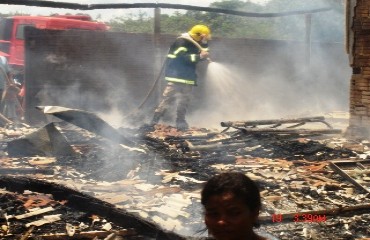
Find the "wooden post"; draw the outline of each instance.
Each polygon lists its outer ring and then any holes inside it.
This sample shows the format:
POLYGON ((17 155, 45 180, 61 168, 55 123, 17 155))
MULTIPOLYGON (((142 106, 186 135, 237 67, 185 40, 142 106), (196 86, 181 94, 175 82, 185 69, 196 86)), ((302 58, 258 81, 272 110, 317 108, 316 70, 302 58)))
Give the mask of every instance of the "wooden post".
POLYGON ((311 24, 312 14, 305 14, 305 27, 306 31, 305 36, 305 55, 306 65, 309 66, 310 66, 311 50, 311 24))
MULTIPOLYGON (((157 78, 160 73, 162 66, 163 62, 163 58, 161 50, 161 24, 160 19, 161 13, 161 9, 157 7, 157 8, 154 9, 154 34, 155 54, 155 69, 154 67, 155 72, 154 77, 157 78)), ((163 86, 161 85, 162 81, 159 81, 159 83, 156 88, 155 94, 155 98, 160 98, 162 92, 162 88, 163 86)))
POLYGON ((154 34, 155 42, 156 46, 158 46, 160 38, 161 29, 160 22, 160 18, 161 12, 160 8, 155 8, 154 11, 154 34))

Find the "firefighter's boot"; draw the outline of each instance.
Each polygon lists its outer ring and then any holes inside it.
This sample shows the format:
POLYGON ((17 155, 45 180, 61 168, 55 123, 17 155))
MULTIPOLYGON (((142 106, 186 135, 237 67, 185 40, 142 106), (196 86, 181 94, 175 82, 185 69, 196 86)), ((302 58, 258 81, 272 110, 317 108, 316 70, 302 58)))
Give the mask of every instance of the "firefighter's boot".
POLYGON ((177 119, 176 122, 176 128, 181 131, 184 131, 188 129, 189 127, 189 126, 185 119, 177 119))

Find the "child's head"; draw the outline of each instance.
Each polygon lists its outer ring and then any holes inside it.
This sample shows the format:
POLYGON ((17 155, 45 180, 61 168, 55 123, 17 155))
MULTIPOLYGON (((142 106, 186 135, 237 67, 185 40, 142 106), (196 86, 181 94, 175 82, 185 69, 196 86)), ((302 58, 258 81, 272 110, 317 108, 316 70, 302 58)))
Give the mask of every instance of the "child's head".
POLYGON ((257 222, 258 217, 261 206, 261 200, 258 187, 253 181, 242 173, 234 172, 229 172, 217 175, 208 180, 201 193, 201 202, 205 210, 205 223, 209 231, 217 240, 226 239, 230 240, 239 239, 258 239, 258 237, 253 231, 253 227, 257 222))

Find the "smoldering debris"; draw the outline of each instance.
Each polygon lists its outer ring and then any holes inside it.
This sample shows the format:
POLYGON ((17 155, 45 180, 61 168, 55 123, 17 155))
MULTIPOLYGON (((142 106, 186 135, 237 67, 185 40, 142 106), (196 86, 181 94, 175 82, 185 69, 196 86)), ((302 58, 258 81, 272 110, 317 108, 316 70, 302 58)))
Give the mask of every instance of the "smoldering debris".
MULTIPOLYGON (((282 239, 306 238, 323 239, 358 238, 370 236, 369 232, 363 223, 369 220, 368 211, 370 206, 369 194, 331 168, 331 164, 341 160, 352 163, 340 168, 364 187, 368 188, 369 144, 365 141, 356 142, 343 138, 339 132, 320 132, 316 130, 334 130, 321 122, 310 128, 308 122, 289 132, 259 131, 249 131, 249 126, 234 126, 224 131, 202 128, 192 128, 184 132, 167 125, 156 125, 152 131, 141 129, 119 129, 135 137, 135 147, 140 147, 146 151, 133 151, 109 140, 80 128, 72 128, 68 125, 57 125, 58 130, 63 134, 77 155, 73 156, 9 158, 6 148, 3 148, 2 172, 5 177, 20 178, 19 174, 32 179, 29 190, 34 192, 51 193, 59 202, 66 194, 63 189, 53 190, 47 186, 51 182, 73 189, 75 195, 84 194, 83 198, 75 198, 84 203, 93 196, 94 208, 84 211, 87 216, 92 216, 95 211, 109 205, 105 212, 113 212, 121 210, 144 221, 153 222, 167 231, 186 236, 203 237, 199 232, 203 227, 199 192, 204 182, 217 173, 231 170, 243 172, 256 181, 260 187, 263 204, 263 209, 260 215, 261 229, 269 232, 282 239), (16 172, 16 169, 35 169, 35 171, 16 172)), ((76 227, 81 222, 88 226, 92 222, 82 222, 80 217, 69 214, 71 220, 63 221, 47 222, 41 226, 34 226, 30 236, 39 236, 46 229, 53 234, 61 233, 62 227, 65 235, 66 221, 76 227)), ((8 191, 21 192, 26 184, 17 184, 12 181, 4 181, 8 191)), ((22 227, 17 233, 26 234, 29 229, 22 227)), ((30 129, 18 129, 18 134, 30 132, 30 129)), ((135 228, 136 232, 142 236, 141 228, 135 228)), ((266 125, 253 127, 259 129, 266 129, 266 125)), ((126 229, 128 225, 119 225, 126 229)), ((11 230, 5 234, 14 234, 11 230)))
POLYGON ((143 220, 128 213, 124 210, 115 208, 113 205, 108 203, 57 184, 28 178, 16 177, 1 177, 0 182, 1 187, 10 191, 0 191, 2 226, 0 236, 4 239, 13 239, 16 237, 22 239, 64 239, 73 237, 75 239, 105 239, 112 234, 116 237, 110 239, 121 239, 117 237, 125 237, 125 239, 147 239, 156 236, 161 236, 161 239, 184 239, 173 233, 167 232, 154 224, 148 221, 143 220), (22 194, 14 194, 12 191, 23 192, 22 194), (138 232, 145 233, 142 235, 138 232))
POLYGON ((69 156, 74 154, 72 147, 68 143, 64 136, 58 131, 53 123, 50 123, 45 126, 23 137, 7 142, 7 149, 8 155, 12 157, 31 156, 69 156))
POLYGON ((107 123, 94 114, 89 112, 77 109, 73 109, 57 106, 38 106, 37 109, 42 110, 44 114, 50 114, 61 119, 65 121, 92 132, 107 138, 113 141, 124 144, 133 145, 134 143, 120 133, 107 123))

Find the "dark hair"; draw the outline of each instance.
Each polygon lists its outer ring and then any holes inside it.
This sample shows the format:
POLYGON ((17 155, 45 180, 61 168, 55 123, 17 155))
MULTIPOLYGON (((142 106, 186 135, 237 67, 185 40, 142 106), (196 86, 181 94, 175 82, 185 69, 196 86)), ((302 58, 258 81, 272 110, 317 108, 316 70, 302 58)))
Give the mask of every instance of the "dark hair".
POLYGON ((201 202, 204 207, 210 198, 215 195, 219 195, 224 193, 229 192, 233 193, 237 198, 242 199, 250 210, 258 212, 261 208, 261 199, 258 187, 257 187, 256 183, 244 174, 239 172, 226 172, 215 176, 208 180, 202 190, 201 195, 201 202))

